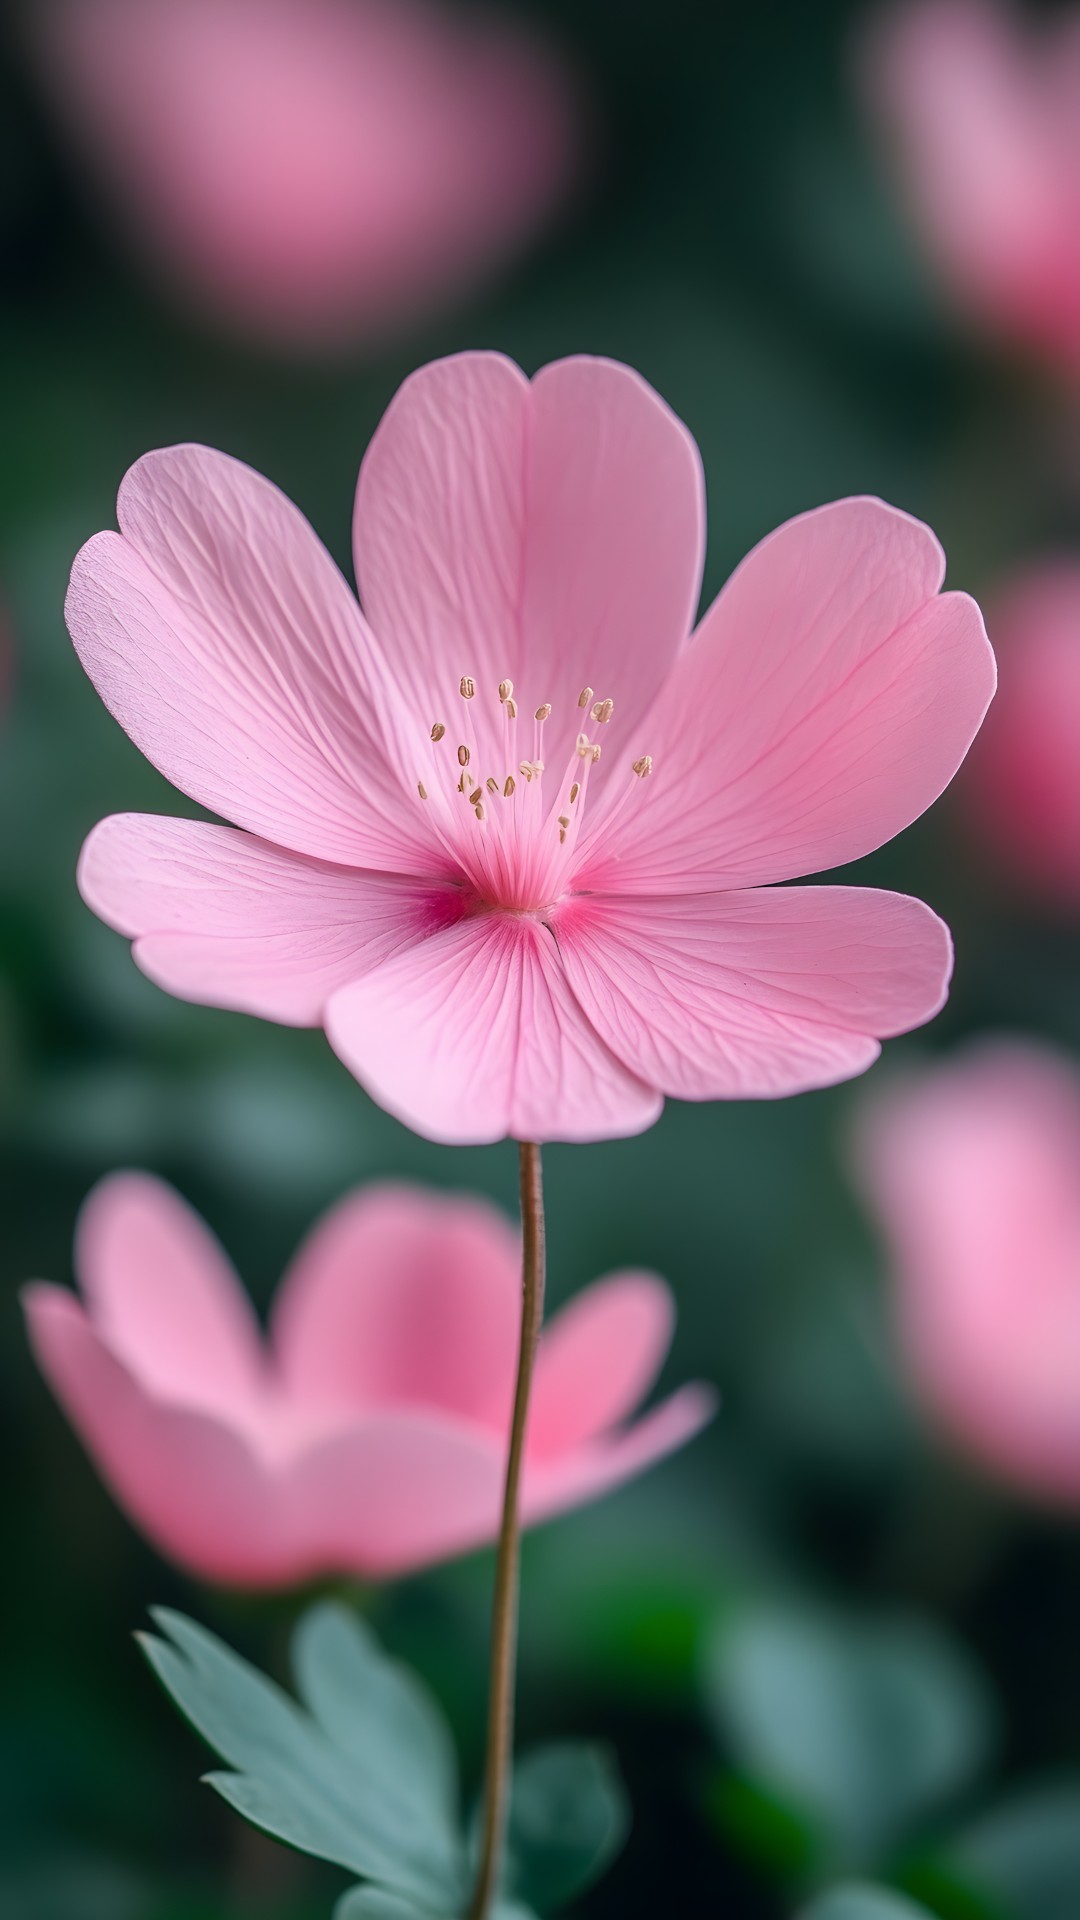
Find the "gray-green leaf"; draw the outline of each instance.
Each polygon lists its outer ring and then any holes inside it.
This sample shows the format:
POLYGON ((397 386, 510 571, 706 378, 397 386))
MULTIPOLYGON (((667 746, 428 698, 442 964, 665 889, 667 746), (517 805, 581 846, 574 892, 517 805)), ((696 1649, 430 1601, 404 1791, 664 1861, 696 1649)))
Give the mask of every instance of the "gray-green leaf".
POLYGON ((559 1907, 598 1878, 623 1845, 629 1826, 629 1808, 622 1783, 609 1753, 596 1746, 557 1742, 525 1755, 515 1767, 508 1832, 508 1883, 512 1891, 544 1914, 559 1907))
POLYGON ((348 1868, 438 1913, 453 1912, 468 1886, 465 1850, 456 1822, 454 1764, 445 1725, 415 1678, 384 1655, 367 1629, 342 1607, 322 1604, 307 1614, 294 1643, 296 1673, 307 1711, 208 1632, 164 1609, 153 1616, 167 1639, 144 1637, 144 1649, 158 1676, 198 1731, 234 1771, 209 1775, 210 1784, 247 1818, 286 1843, 348 1868))
POLYGON ((1080 1778, 1074 1777, 1020 1792, 973 1822, 948 1849, 949 1866, 1015 1920, 1075 1920, 1080 1913, 1080 1778))
POLYGON ((853 1883, 833 1889, 821 1896, 800 1916, 800 1920, 933 1920, 927 1909, 890 1890, 869 1885, 853 1883))
POLYGON ((745 1612, 717 1636, 709 1665, 708 1692, 717 1724, 737 1763, 753 1778, 813 1820, 835 1862, 858 1867, 874 1861, 920 1817, 937 1808, 973 1778, 995 1742, 996 1715, 984 1683, 958 1647, 928 1623, 912 1620, 869 1620, 790 1605, 745 1612))

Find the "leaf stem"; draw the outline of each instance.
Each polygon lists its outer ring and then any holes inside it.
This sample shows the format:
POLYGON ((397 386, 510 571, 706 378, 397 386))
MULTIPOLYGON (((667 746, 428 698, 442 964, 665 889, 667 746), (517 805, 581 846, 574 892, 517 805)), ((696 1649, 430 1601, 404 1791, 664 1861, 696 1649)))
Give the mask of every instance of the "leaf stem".
POLYGON ((488 1721, 481 1850, 476 1882, 469 1910, 469 1920, 486 1920, 498 1884, 507 1820, 513 1733, 519 1578, 519 1492, 533 1367, 543 1315, 545 1280, 545 1227, 540 1147, 524 1141, 519 1146, 522 1237, 522 1307, 517 1372, 494 1588, 488 1721))

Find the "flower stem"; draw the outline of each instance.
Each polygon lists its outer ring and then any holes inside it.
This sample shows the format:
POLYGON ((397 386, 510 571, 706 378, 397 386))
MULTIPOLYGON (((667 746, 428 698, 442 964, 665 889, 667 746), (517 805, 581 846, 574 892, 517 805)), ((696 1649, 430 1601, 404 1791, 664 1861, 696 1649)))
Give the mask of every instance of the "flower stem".
POLYGON ((545 1228, 540 1147, 523 1141, 519 1146, 523 1258, 522 1275, 522 1309, 517 1372, 494 1589, 488 1721, 481 1850, 476 1882, 469 1910, 469 1920, 486 1920, 498 1884, 507 1820, 513 1735, 519 1575, 519 1492, 533 1367, 543 1315, 545 1279, 545 1228))

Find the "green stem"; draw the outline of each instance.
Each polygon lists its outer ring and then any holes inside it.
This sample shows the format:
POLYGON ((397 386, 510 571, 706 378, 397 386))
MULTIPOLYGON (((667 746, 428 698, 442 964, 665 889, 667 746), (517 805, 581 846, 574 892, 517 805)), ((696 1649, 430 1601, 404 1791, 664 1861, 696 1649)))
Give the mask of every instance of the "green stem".
POLYGON ((496 1567, 493 1609, 489 1703, 481 1849, 476 1882, 469 1910, 469 1920, 486 1920, 498 1883, 506 1830, 512 1753, 519 1583, 519 1494, 533 1367, 543 1315, 545 1279, 545 1231, 540 1146, 523 1141, 519 1146, 523 1256, 522 1277, 522 1308, 517 1373, 496 1567))

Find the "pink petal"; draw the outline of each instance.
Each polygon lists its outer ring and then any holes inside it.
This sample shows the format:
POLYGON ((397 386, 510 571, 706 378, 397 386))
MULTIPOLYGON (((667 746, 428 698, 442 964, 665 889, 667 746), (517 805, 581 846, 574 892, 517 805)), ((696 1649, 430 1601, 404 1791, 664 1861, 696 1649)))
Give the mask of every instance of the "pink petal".
POLYGON ((377 1101, 421 1135, 447 1143, 483 1143, 508 1136, 528 1140, 582 1140, 625 1136, 642 1131, 658 1117, 662 1100, 621 1065, 588 1024, 570 990, 551 934, 532 917, 481 913, 396 956, 371 975, 331 997, 325 1025, 333 1048, 377 1101))
POLYGON ((698 452, 685 428, 639 375, 610 361, 580 357, 552 364, 529 383, 515 364, 496 354, 470 353, 431 364, 410 376, 389 408, 361 466, 354 525, 355 565, 363 605, 413 706, 427 720, 454 721, 460 676, 473 675, 479 692, 468 719, 478 724, 500 681, 511 677, 521 709, 522 753, 531 753, 532 711, 542 701, 555 704, 544 748, 548 761, 568 754, 583 716, 576 701, 584 682, 616 702, 620 728, 639 720, 690 631, 699 595, 704 542, 703 484, 698 452))
POLYGON ((688 1099, 775 1097, 840 1081, 864 1070, 879 1054, 878 1040, 926 1022, 942 1004, 952 963, 948 930, 922 902, 878 890, 821 886, 647 899, 595 897, 560 910, 555 927, 568 979, 590 1022, 631 1070, 662 1092, 688 1099))
POLYGON ((606 1436, 526 1472, 522 1500, 524 1523, 533 1524, 593 1499, 628 1480, 683 1445, 706 1425, 716 1411, 717 1397, 712 1388, 694 1383, 679 1390, 624 1432, 606 1436))
POLYGON ((1080 1186, 1080 1079, 1073 1061, 1029 1042, 994 1040, 973 1046, 941 1069, 878 1091, 861 1115, 856 1163, 892 1245, 897 1283, 896 1308, 902 1348, 917 1390, 962 1443, 993 1470, 1040 1497, 1080 1506, 1080 1186))
POLYGON ((834 867, 871 851, 918 817, 946 787, 970 745, 994 690, 994 665, 977 606, 963 594, 938 595, 945 562, 935 538, 923 524, 874 500, 853 498, 798 517, 768 536, 742 563, 712 606, 630 747, 653 758, 652 773, 627 795, 609 784, 607 799, 622 809, 604 822, 604 807, 594 810, 582 841, 578 886, 646 892, 766 883, 834 867))
POLYGON ((143 753, 183 792, 236 823, 298 852, 380 869, 431 873, 446 867, 412 783, 397 774, 401 716, 392 684, 379 682, 367 630, 347 585, 305 519, 277 488, 237 460, 196 445, 148 453, 126 475, 117 503, 121 534, 99 533, 76 556, 67 602, 67 621, 81 659, 103 700, 143 753))
POLYGON ((31 1341, 42 1371, 119 1504, 162 1552, 203 1577, 241 1584, 258 1584, 281 1577, 280 1520, 276 1511, 272 1477, 222 1417, 156 1400, 101 1340, 76 1300, 63 1289, 39 1283, 25 1290, 24 1302, 31 1341))
POLYGON ((295 1025, 318 1025, 328 996, 398 950, 458 917, 460 896, 452 889, 391 874, 362 873, 288 853, 245 833, 208 823, 148 815, 116 815, 98 824, 85 843, 79 867, 79 887, 88 905, 111 926, 135 940, 135 959, 152 980, 173 994, 205 1004, 228 1007, 295 1025))
POLYGON ((120 1505, 165 1555, 202 1577, 246 1588, 278 1587, 333 1573, 386 1578, 472 1548, 495 1534, 503 1468, 498 1446, 481 1433, 429 1417, 384 1415, 307 1450, 291 1463, 264 1458, 225 1419, 153 1399, 99 1338, 76 1301, 62 1289, 40 1284, 26 1290, 24 1299, 32 1345, 43 1372, 120 1505))
POLYGON ((670 1291, 662 1280, 649 1273, 628 1272, 611 1275, 591 1286, 564 1306, 544 1329, 538 1355, 528 1431, 528 1460, 539 1463, 571 1451, 619 1422, 637 1406, 652 1385, 671 1340, 675 1312, 670 1291))
POLYGON ((497 1531, 504 1471, 503 1449, 489 1433, 432 1414, 385 1411, 304 1454, 286 1473, 282 1496, 291 1522, 293 1578, 335 1571, 373 1578, 396 1577, 488 1543, 497 1531))
POLYGON ((515 1365, 519 1311, 520 1241, 500 1210, 478 1198, 439 1195, 411 1185, 372 1186, 347 1198, 322 1219, 296 1255, 275 1306, 273 1328, 283 1385, 294 1400, 361 1410, 412 1407, 443 1411, 506 1432, 515 1365))
POLYGON ((100 1182, 85 1202, 79 1219, 76 1243, 76 1270, 98 1332, 149 1392, 205 1409, 229 1410, 255 1395, 265 1374, 260 1334, 250 1303, 221 1247, 197 1214, 165 1183, 142 1173, 117 1173, 100 1182))

